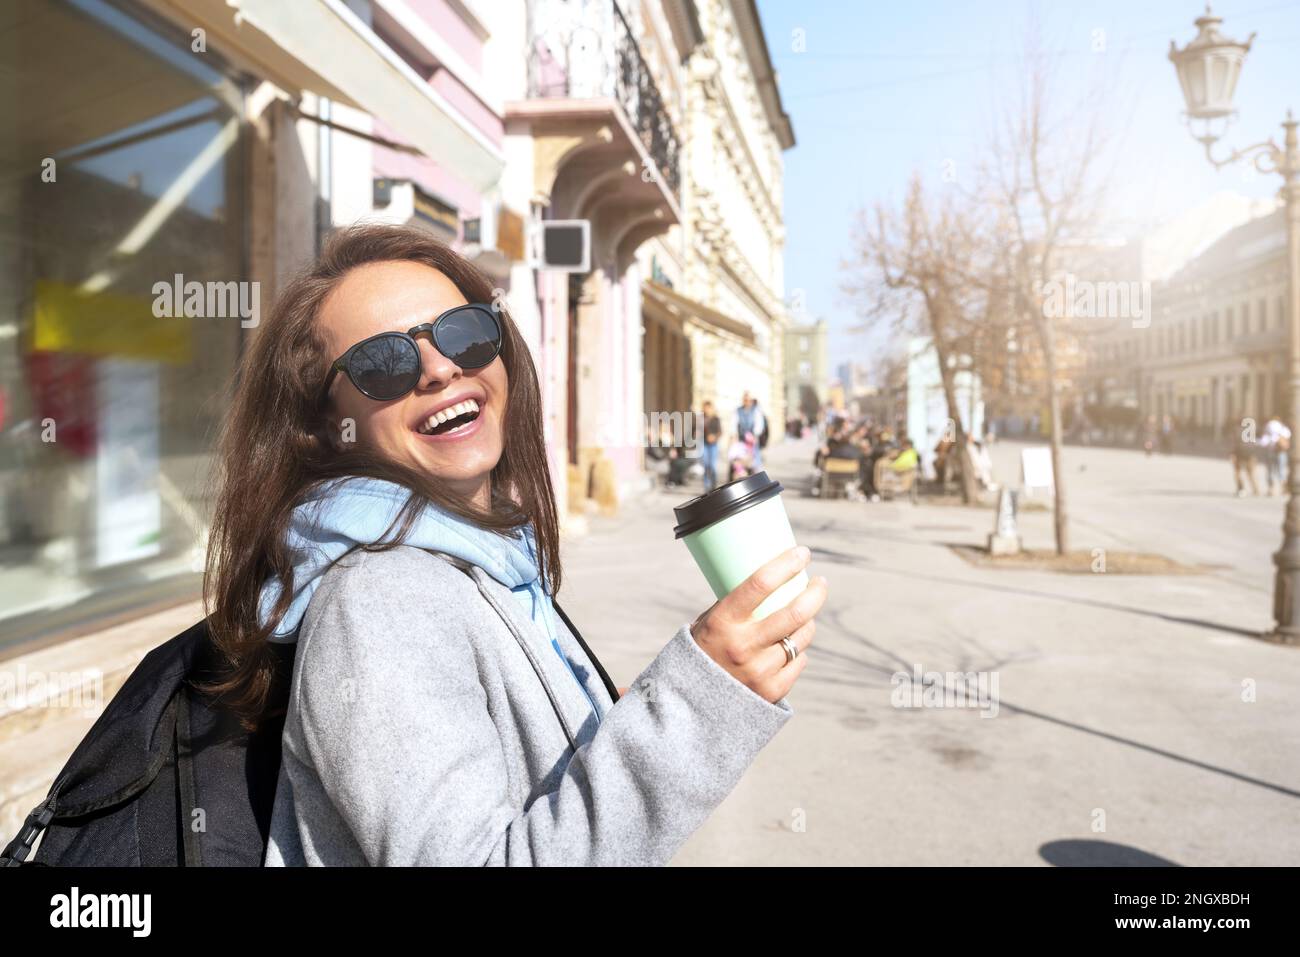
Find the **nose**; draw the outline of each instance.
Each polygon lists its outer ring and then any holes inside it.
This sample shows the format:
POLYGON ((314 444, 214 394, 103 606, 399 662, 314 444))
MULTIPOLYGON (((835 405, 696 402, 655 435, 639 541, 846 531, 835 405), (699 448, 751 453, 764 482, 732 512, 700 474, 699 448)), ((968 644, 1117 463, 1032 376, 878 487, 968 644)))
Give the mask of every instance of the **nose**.
POLYGON ((428 335, 416 335, 416 345, 420 347, 420 391, 440 391, 459 378, 463 372, 460 367, 440 352, 428 335))
POLYGON ((418 388, 425 391, 439 391, 456 379, 461 377, 463 373, 461 368, 445 356, 435 347, 429 335, 416 335, 421 358, 421 377, 418 388))

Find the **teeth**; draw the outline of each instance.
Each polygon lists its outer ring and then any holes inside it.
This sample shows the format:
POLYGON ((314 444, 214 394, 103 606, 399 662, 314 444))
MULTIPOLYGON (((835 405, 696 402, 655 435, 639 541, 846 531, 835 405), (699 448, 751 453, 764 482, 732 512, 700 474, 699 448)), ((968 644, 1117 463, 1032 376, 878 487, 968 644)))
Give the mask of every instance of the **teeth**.
POLYGON ((478 412, 480 408, 476 400, 470 399, 444 409, 430 416, 418 430, 427 433, 449 420, 470 412, 478 412))

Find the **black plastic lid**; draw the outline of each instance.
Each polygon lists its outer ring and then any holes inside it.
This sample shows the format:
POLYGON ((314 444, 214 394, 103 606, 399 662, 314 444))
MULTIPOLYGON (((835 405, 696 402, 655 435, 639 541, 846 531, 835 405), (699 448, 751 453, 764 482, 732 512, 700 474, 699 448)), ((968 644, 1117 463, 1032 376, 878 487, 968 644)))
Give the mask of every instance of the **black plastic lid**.
POLYGON ((674 508, 674 512, 678 523, 674 530, 675 537, 679 539, 780 494, 784 490, 780 483, 768 477, 765 471, 760 471, 752 475, 721 486, 674 508))

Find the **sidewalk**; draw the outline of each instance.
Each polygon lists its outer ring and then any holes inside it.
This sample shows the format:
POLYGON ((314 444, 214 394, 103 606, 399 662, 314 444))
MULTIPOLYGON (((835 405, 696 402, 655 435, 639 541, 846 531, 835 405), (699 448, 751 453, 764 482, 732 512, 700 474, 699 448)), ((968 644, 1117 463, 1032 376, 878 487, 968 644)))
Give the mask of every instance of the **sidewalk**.
MULTIPOLYGON (((793 489, 784 496, 799 540, 814 548, 814 571, 829 578, 831 593, 806 670, 790 699, 796 715, 758 760, 734 793, 677 856, 682 864, 1125 864, 1149 855, 1178 864, 1293 864, 1300 860, 1300 830, 1294 824, 1300 798, 1300 652, 1246 637, 1269 623, 1256 589, 1220 573, 1169 578, 978 569, 951 552, 947 543, 981 544, 993 524, 993 511, 924 504, 825 502, 797 494, 813 450, 804 442, 768 449, 768 469, 793 489), (970 709, 892 707, 893 674, 915 669, 996 674, 999 704, 995 718, 970 709), (1241 700, 1244 681, 1254 681, 1255 701, 1241 700)), ((592 520, 589 536, 567 543, 563 602, 620 685, 630 683, 676 629, 711 604, 711 594, 681 545, 672 539, 672 507, 693 493, 652 493, 625 505, 618 517, 592 520)), ((1039 513, 1025 534, 1050 537, 1050 513, 1039 513)))

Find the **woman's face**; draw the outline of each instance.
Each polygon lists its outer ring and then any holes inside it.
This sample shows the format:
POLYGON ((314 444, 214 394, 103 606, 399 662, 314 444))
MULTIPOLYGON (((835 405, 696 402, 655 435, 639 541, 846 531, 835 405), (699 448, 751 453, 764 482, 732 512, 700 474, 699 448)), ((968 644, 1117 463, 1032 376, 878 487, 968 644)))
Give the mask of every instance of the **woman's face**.
MULTIPOLYGON (((483 508, 490 503, 490 474, 502 455, 508 376, 500 355, 481 369, 462 369, 438 352, 427 334, 416 336, 422 359, 422 375, 414 391, 393 401, 376 401, 361 394, 344 374, 337 375, 331 388, 332 421, 336 437, 346 437, 343 419, 355 421, 355 440, 395 462, 421 470, 446 482, 447 486, 474 499, 483 508), (429 420, 433 414, 472 399, 480 410, 472 422, 448 432, 446 422, 429 432, 429 420)), ((325 299, 320 314, 321 329, 332 360, 366 337, 387 331, 405 331, 467 301, 452 281, 436 269, 413 261, 369 263, 350 271, 325 299)))

